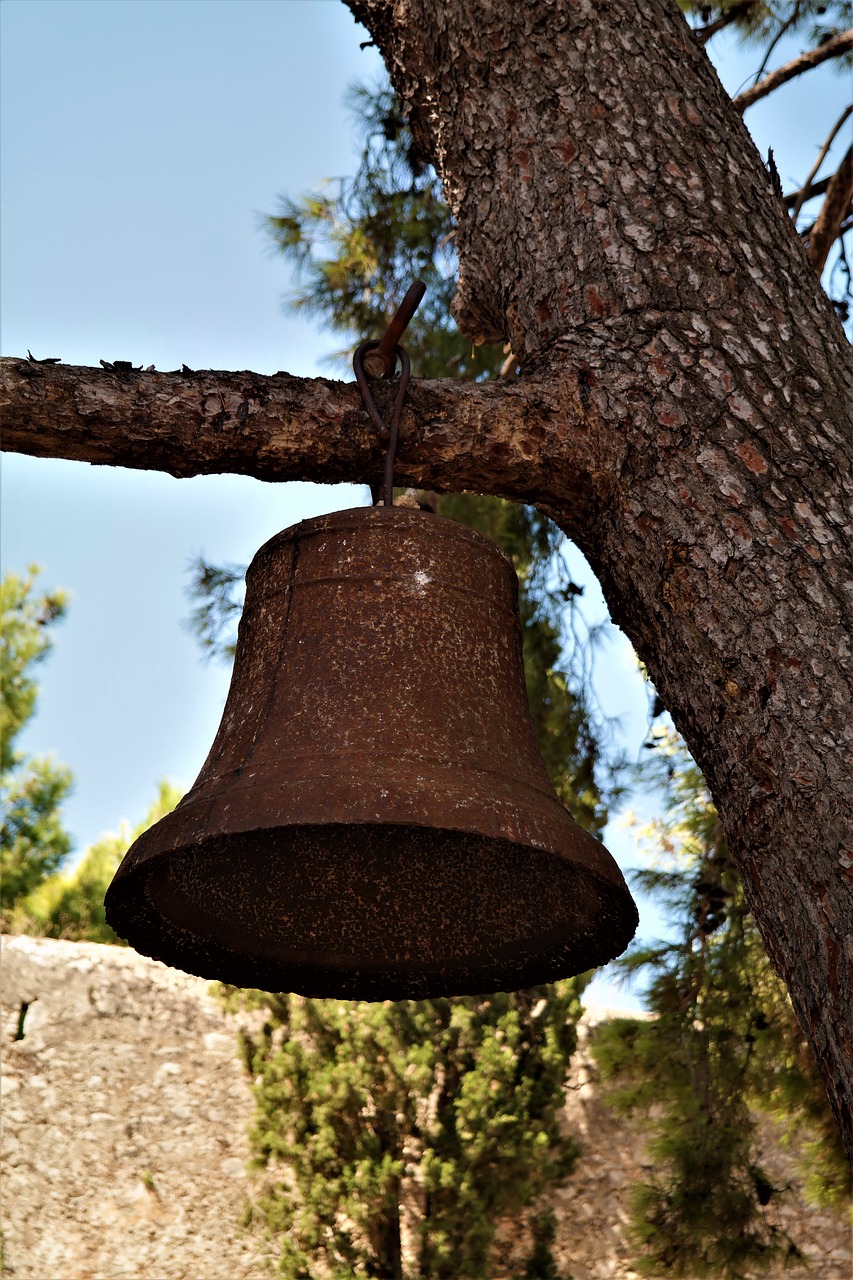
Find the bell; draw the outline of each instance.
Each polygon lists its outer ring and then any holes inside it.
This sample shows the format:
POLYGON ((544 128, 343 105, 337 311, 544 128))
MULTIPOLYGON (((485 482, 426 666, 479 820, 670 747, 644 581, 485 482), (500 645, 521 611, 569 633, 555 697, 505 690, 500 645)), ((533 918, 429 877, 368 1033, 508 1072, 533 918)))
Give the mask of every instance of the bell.
POLYGON ((556 796, 535 743, 524 683, 516 576, 509 558, 494 543, 457 522, 409 509, 370 506, 305 521, 275 536, 260 549, 249 568, 232 681, 219 731, 200 775, 178 807, 141 836, 128 851, 106 895, 106 916, 113 929, 142 953, 195 974, 237 985, 313 996, 382 1000, 512 990, 558 979, 605 963, 627 947, 639 918, 623 877, 606 848, 576 824, 556 796))

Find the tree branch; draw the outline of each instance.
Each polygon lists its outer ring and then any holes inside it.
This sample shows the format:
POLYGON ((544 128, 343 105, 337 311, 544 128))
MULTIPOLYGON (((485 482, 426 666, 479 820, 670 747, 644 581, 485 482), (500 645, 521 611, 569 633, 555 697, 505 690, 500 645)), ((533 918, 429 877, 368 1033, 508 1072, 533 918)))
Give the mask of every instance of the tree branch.
POLYGON ((837 171, 830 181, 822 207, 809 237, 807 255, 818 276, 822 273, 830 248, 840 233, 840 229, 848 213, 853 196, 853 145, 848 150, 837 171))
POLYGON ((820 191, 821 184, 814 184, 814 180, 837 135, 853 111, 853 104, 850 104, 836 122, 825 139, 814 164, 799 192, 795 193, 791 201, 793 205, 791 218, 795 222, 804 203, 818 194, 822 194, 828 184, 829 178, 820 191))
POLYGON ((734 5, 710 23, 700 28, 695 28, 694 33, 703 45, 714 36, 734 22, 745 15, 756 6, 757 0, 741 0, 740 3, 734 5))
POLYGON ((800 15, 800 0, 797 0, 787 20, 779 27, 766 49, 761 63, 753 79, 753 87, 760 82, 774 51, 786 33, 797 21, 800 15))
POLYGON ((792 210, 791 216, 793 221, 795 217, 794 209, 799 213, 805 204, 821 195, 825 194, 831 178, 827 177, 816 182, 812 182, 795 191, 783 196, 783 202, 786 207, 792 210))
MULTIPOLYGON (((382 475, 384 451, 364 411, 356 385, 279 373, 268 377, 249 372, 205 371, 178 373, 106 370, 0 359, 0 407, 3 417, 3 449, 32 456, 65 458, 96 464, 161 470, 178 477, 227 472, 251 475, 267 481, 374 482, 382 475)), ((403 419, 395 474, 399 483, 442 490, 478 490, 524 498, 536 492, 543 504, 577 503, 583 472, 589 470, 587 431, 575 433, 566 419, 564 394, 558 411, 552 389, 529 380, 522 384, 416 380, 411 384, 403 419), (532 429, 544 447, 540 458, 523 442, 532 429)), ((377 401, 391 389, 379 385, 377 401)))
POLYGON ((741 113, 756 102, 765 97, 785 83, 828 60, 842 55, 853 50, 853 28, 808 51, 767 75, 757 84, 732 99, 733 106, 741 113))

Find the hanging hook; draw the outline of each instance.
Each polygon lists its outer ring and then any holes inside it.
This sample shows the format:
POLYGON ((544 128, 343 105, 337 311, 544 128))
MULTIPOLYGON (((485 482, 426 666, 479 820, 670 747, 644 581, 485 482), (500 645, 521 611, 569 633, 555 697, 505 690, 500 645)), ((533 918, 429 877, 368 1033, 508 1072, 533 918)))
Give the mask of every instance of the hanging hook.
POLYGON ((398 343, 427 289, 421 281, 417 281, 409 288, 380 342, 368 340, 357 346, 353 360, 354 372, 365 407, 380 438, 387 442, 383 494, 383 506, 390 507, 393 503, 393 472, 399 433, 399 423, 411 372, 411 364, 407 353, 398 343), (400 378, 390 426, 386 424, 376 405, 368 379, 392 376, 399 360, 401 369, 400 378))
POLYGON ((373 424, 381 438, 387 442, 384 477, 383 506, 390 507, 393 503, 393 471, 399 433, 399 422, 411 372, 411 365, 408 355, 399 344, 394 349, 394 359, 400 358, 401 373, 389 429, 376 406, 362 362, 367 351, 372 351, 378 344, 366 341, 357 348, 354 358, 354 370, 363 401, 373 424))
POLYGON ((409 288, 391 320, 383 337, 364 361, 365 372, 372 379, 392 377, 396 366, 395 355, 398 345, 426 292, 426 285, 417 279, 409 288))

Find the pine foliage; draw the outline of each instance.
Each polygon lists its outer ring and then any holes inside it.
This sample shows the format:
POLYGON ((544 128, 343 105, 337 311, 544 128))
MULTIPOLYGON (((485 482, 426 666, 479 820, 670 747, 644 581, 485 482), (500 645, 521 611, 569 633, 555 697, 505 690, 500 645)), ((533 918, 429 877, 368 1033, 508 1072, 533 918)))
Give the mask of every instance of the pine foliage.
POLYGON ((793 1137, 798 1129, 811 1135, 804 1153, 809 1191, 821 1202, 850 1208, 850 1171, 812 1056, 795 1019, 786 990, 772 970, 747 907, 716 812, 700 774, 677 737, 664 733, 654 739, 667 801, 667 816, 650 829, 654 861, 635 876, 636 883, 665 907, 676 940, 634 947, 619 964, 625 973, 646 975, 649 1020, 619 1019, 601 1026, 592 1048, 614 1106, 646 1115, 651 1131, 650 1152, 655 1162, 651 1176, 633 1189, 632 1230, 643 1251, 636 1266, 643 1274, 734 1279, 802 1262, 797 1246, 773 1223, 769 1207, 782 1192, 760 1165, 756 1142, 756 1107, 772 1113, 793 1137))
MULTIPOLYGON (((292 265, 298 287, 288 306, 315 316, 335 331, 350 335, 353 345, 366 337, 379 336, 413 280, 422 279, 428 290, 403 339, 416 373, 422 377, 457 376, 478 377, 496 373, 504 359, 500 346, 473 348, 449 321, 456 276, 453 224, 436 174, 418 150, 393 89, 385 83, 373 89, 358 86, 349 90, 350 105, 364 143, 356 176, 327 183, 321 190, 296 199, 282 197, 278 213, 266 221, 273 244, 292 265)), ((349 353, 342 350, 334 359, 343 362, 349 353)))

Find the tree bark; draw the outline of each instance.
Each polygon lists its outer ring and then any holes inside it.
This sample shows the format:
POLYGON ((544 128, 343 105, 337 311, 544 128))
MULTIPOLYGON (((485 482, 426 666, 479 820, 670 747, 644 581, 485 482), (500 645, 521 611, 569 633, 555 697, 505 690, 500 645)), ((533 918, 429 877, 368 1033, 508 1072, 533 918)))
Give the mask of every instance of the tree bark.
MULTIPOLYGON (((8 356, 0 361, 0 405, 4 450, 127 468, 159 470, 178 477, 226 472, 251 475, 265 481, 382 482, 385 449, 369 420, 355 383, 227 371, 160 372, 108 370, 43 363, 8 356)), ((580 394, 567 404, 562 391, 555 399, 550 380, 481 383, 415 379, 409 386, 394 477, 399 484, 450 491, 487 491, 556 509, 580 499, 582 487, 578 472, 587 470, 593 458, 586 458, 587 424, 580 394)), ((377 403, 389 418, 394 389, 374 383, 377 403)))
MULTIPOLYGON (((472 488, 537 502, 580 544, 600 578, 613 616, 631 638, 710 784, 760 930, 817 1055, 836 1116, 853 1155, 853 702, 851 552, 853 366, 844 336, 740 119, 675 5, 668 0, 443 0, 348 0, 382 50, 421 147, 437 163, 457 224, 460 281, 454 309, 461 326, 475 340, 509 340, 523 376, 488 387, 431 382, 415 385, 403 426, 398 479, 430 488, 472 488)), ((268 478, 374 479, 380 454, 350 387, 244 374, 102 375, 51 369, 31 377, 12 367, 11 447, 29 452, 155 466, 174 473, 233 468, 268 478)))

